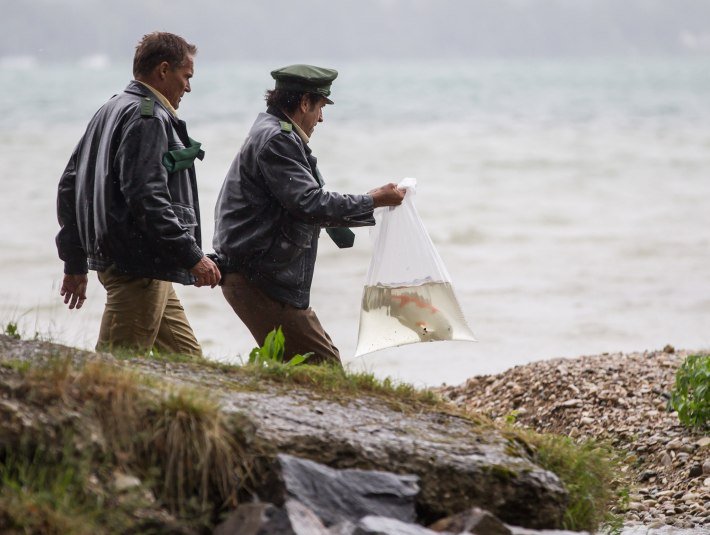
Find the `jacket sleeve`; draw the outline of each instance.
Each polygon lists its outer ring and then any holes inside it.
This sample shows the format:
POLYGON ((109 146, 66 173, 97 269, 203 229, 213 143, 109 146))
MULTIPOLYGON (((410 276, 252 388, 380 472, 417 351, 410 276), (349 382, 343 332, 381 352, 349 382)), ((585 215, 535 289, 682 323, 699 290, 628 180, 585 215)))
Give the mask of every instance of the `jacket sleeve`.
POLYGON ((163 256, 174 258, 177 264, 186 269, 193 267, 202 258, 203 253, 188 229, 181 223, 176 215, 168 187, 168 173, 162 163, 162 157, 168 150, 168 138, 163 124, 158 117, 138 117, 124 126, 123 136, 118 148, 114 163, 120 182, 120 187, 129 209, 142 232, 152 241, 163 256))
POLYGON ((302 151, 295 140, 287 135, 279 134, 270 139, 261 150, 258 157, 258 163, 268 188, 281 204, 293 217, 324 227, 350 227, 374 225, 373 208, 373 198, 369 195, 361 195, 341 194, 324 190, 312 174, 302 151))
POLYGON ((80 142, 71 157, 59 181, 57 200, 57 214, 60 230, 55 240, 60 259, 64 261, 64 274, 84 274, 88 273, 87 262, 87 255, 81 242, 76 215, 76 164, 77 154, 82 142, 80 142))

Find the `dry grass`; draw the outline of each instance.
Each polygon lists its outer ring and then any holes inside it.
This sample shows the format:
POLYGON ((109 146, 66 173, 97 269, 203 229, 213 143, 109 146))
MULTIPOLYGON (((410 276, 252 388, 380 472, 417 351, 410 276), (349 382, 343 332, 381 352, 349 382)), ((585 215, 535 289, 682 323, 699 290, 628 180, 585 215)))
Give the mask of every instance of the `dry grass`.
MULTIPOLYGON (((74 447, 94 449, 90 455, 93 462, 136 475, 150 488, 167 509, 186 518, 208 518, 223 507, 235 505, 240 486, 249 480, 251 458, 241 443, 243 436, 231 421, 226 421, 218 403, 202 390, 194 389, 177 391, 166 385, 111 363, 98 361, 76 364, 69 358, 52 359, 45 365, 30 368, 12 367, 23 379, 17 392, 26 402, 39 409, 55 408, 57 413, 81 412, 82 429, 60 429, 61 433, 90 433, 98 429, 101 437, 78 436, 72 439, 74 447)), ((63 530, 61 509, 68 507, 61 497, 50 493, 41 506, 51 509, 54 502, 56 515, 47 514, 48 522, 54 517, 58 532, 63 530)), ((0 513, 10 514, 19 498, 7 495, 0 499, 0 513)), ((37 486, 32 473, 20 473, 17 478, 19 488, 37 486)), ((51 442, 51 433, 35 436, 33 440, 51 442)), ((56 445, 41 443, 37 447, 50 449, 56 445)), ((7 456, 0 450, 0 462, 7 456)), ((56 457, 49 464, 58 462, 56 457)))
POLYGON ((208 509, 215 498, 223 506, 236 506, 238 486, 249 476, 248 453, 228 431, 218 403, 196 390, 183 390, 168 394, 155 410, 157 417, 153 423, 148 446, 153 452, 153 463, 161 467, 163 498, 173 510, 178 510, 193 497, 198 498, 201 510, 208 509))

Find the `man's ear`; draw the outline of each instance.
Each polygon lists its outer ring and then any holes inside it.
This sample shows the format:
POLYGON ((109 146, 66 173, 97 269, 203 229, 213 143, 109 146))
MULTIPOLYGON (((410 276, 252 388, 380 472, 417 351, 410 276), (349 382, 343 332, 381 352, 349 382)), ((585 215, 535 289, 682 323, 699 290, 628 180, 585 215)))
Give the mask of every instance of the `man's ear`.
POLYGON ((157 67, 157 72, 158 76, 162 81, 167 75, 167 73, 170 69, 170 64, 166 61, 162 61, 157 67))
POLYGON ((309 95, 306 93, 301 96, 299 108, 304 113, 310 111, 311 107, 311 101, 309 95))

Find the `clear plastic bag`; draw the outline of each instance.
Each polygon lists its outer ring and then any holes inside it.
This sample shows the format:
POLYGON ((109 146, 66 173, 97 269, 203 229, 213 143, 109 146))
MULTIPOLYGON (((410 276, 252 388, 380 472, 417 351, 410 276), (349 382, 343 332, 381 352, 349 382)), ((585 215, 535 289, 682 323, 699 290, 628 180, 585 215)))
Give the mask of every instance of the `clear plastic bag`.
POLYGON ((398 185, 407 191, 403 203, 397 207, 383 207, 375 210, 376 225, 372 232, 374 249, 363 293, 358 340, 355 357, 381 349, 418 342, 452 340, 477 341, 464 317, 453 290, 451 279, 428 234, 415 208, 416 179, 406 178, 398 185))

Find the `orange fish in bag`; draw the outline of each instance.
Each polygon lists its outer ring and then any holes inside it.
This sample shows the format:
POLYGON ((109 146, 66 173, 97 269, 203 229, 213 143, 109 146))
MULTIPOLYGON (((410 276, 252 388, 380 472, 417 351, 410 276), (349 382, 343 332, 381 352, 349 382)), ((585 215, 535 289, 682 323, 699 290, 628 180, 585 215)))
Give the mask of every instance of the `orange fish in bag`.
POLYGON ((450 277, 429 236, 414 206, 414 198, 416 191, 416 179, 406 178, 398 186, 407 191, 402 204, 397 207, 382 207, 375 210, 376 225, 372 231, 374 249, 363 294, 356 357, 384 348, 419 342, 454 340, 477 341, 467 324, 453 290, 450 277))

